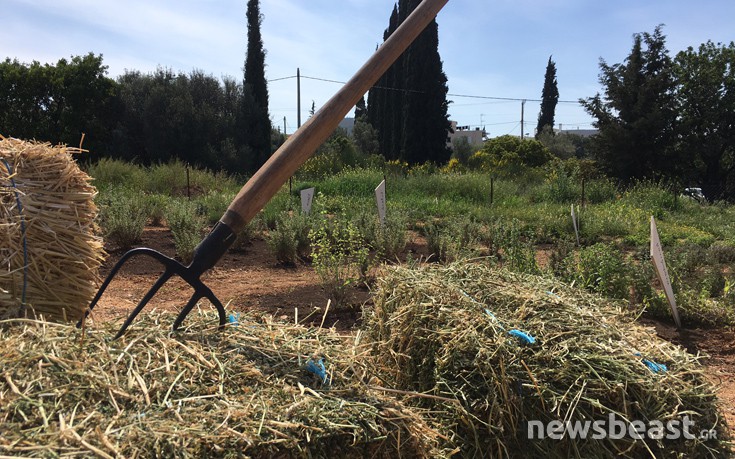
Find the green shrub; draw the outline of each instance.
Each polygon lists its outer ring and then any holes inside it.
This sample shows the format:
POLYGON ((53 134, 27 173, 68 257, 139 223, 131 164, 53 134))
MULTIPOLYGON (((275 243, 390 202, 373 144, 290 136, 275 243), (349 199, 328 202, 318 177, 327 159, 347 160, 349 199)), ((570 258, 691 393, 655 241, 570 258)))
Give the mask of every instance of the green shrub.
POLYGON ((355 283, 365 279, 369 265, 369 249, 364 245, 362 237, 356 227, 349 221, 323 218, 309 234, 312 241, 312 253, 313 265, 325 289, 338 306, 344 304, 348 296, 348 288, 355 283))
POLYGON ((270 231, 267 238, 268 244, 279 263, 289 265, 294 265, 299 258, 308 258, 310 250, 310 241, 309 236, 312 226, 313 217, 297 212, 292 214, 283 212, 277 221, 275 229, 270 231))
POLYGON ((537 190, 535 200, 556 203, 565 203, 578 202, 581 198, 581 182, 575 179, 568 173, 559 161, 554 168, 550 169, 546 178, 544 185, 537 190))
POLYGON ((723 264, 728 264, 735 263, 735 246, 730 243, 722 241, 716 241, 709 247, 708 252, 708 258, 713 260, 718 263, 723 264))
POLYGON ((263 230, 275 230, 278 222, 281 218, 282 213, 296 209, 300 209, 300 205, 294 197, 289 195, 286 188, 284 188, 275 195, 263 208, 256 217, 259 223, 259 227, 263 230))
POLYGON ((383 225, 378 224, 376 228, 376 234, 374 246, 376 251, 380 257, 386 260, 395 260, 405 249, 407 242, 406 228, 407 219, 404 213, 389 210, 383 225))
POLYGON ((498 220, 488 226, 488 243, 491 254, 497 256, 502 262, 505 267, 513 271, 524 273, 536 274, 540 273, 540 269, 537 264, 535 247, 533 239, 529 235, 524 232, 521 222, 515 219, 509 222, 505 222, 498 220))
POLYGON ((231 247, 232 250, 239 251, 245 251, 247 246, 249 245, 255 237, 257 232, 257 225, 253 220, 244 226, 238 233, 236 239, 231 247))
POLYGON ((625 254, 612 244, 608 243, 599 243, 589 247, 585 247, 580 250, 577 257, 566 257, 567 262, 565 279, 589 290, 614 298, 629 300, 631 295, 631 287, 633 283, 633 273, 630 266, 625 260, 625 254))
POLYGON ((441 225, 434 221, 430 221, 425 224, 422 231, 424 236, 425 237, 430 260, 441 262, 447 261, 449 240, 445 235, 441 225))
POLYGON ((555 244, 554 244, 549 255, 547 270, 553 277, 564 278, 566 273, 567 259, 574 256, 574 243, 567 240, 560 240, 555 244))
POLYGON ((700 296, 707 298, 718 298, 723 296, 725 291, 726 281, 720 266, 716 265, 711 265, 704 268, 700 288, 700 296))
POLYGON ((393 208, 389 208, 386 216, 385 223, 381 225, 376 209, 363 209, 355 214, 351 220, 363 238, 365 245, 375 251, 376 257, 386 260, 395 260, 405 248, 407 243, 406 229, 408 218, 405 213, 393 208))
POLYGON ((94 185, 99 189, 106 189, 112 187, 124 187, 132 189, 143 189, 143 185, 146 181, 146 173, 144 169, 135 164, 114 159, 102 158, 97 163, 90 165, 87 169, 88 174, 94 178, 94 185))
POLYGON ((274 229, 268 232, 267 241, 268 245, 275 257, 278 263, 286 265, 294 265, 297 260, 297 243, 296 236, 292 228, 281 219, 277 221, 274 229))
POLYGON ((171 199, 167 196, 159 194, 153 194, 145 196, 145 203, 146 213, 153 226, 162 226, 165 216, 167 207, 168 207, 171 199))
POLYGON ((138 192, 126 188, 112 187, 106 191, 103 197, 97 200, 100 210, 100 221, 104 237, 114 243, 121 249, 128 249, 140 241, 148 217, 148 213, 145 201, 138 192))
MULTIPOLYGON (((730 300, 725 300, 702 297, 697 290, 685 289, 676 294, 678 312, 683 324, 688 327, 703 326, 710 327, 735 324, 735 304, 730 300)), ((660 291, 658 301, 652 302, 647 310, 652 316, 671 321, 671 312, 669 304, 662 292, 660 291)))
POLYGON ((167 210, 166 218, 173 237, 177 256, 185 264, 189 263, 192 259, 195 247, 201 242, 205 228, 206 223, 196 209, 196 205, 186 200, 180 199, 172 200, 167 210))
POLYGON ((196 198, 195 202, 197 206, 197 212, 204 217, 207 222, 211 225, 215 224, 222 217, 235 196, 234 194, 225 192, 211 191, 196 198))
POLYGON ((597 204, 615 200, 617 196, 617 188, 614 182, 608 178, 602 178, 598 179, 585 181, 585 201, 589 204, 597 204))
POLYGON ((653 216, 657 219, 661 219, 669 212, 678 210, 681 206, 677 193, 671 191, 664 184, 648 181, 643 181, 637 183, 625 192, 623 196, 623 201, 641 209, 646 213, 653 216))

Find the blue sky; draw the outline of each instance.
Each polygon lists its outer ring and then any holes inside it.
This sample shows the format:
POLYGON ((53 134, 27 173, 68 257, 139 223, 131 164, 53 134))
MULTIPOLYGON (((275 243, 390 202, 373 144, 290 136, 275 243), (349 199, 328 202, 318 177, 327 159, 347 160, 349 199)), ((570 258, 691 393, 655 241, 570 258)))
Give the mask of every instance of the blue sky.
MULTIPOLYGON (((556 63, 560 100, 575 101, 601 91, 598 81, 600 57, 611 64, 622 62, 631 49, 633 33, 649 32, 662 23, 671 54, 706 41, 729 42, 735 39, 735 2, 728 0, 618 0, 614 2, 582 0, 450 0, 438 17, 441 58, 449 81, 450 117, 461 125, 485 126, 491 136, 520 133, 521 102, 464 97, 469 96, 540 99, 547 60, 551 54, 556 63)), ((128 69, 150 72, 160 66, 187 73, 196 68, 216 77, 229 76, 241 79, 246 46, 245 0, 3 0, 3 25, 0 29, 0 57, 16 58, 23 62, 55 62, 60 58, 89 53, 102 54, 112 78, 128 69)), ((296 129, 296 79, 281 79, 295 75, 298 67, 304 77, 346 82, 378 46, 393 6, 394 0, 261 0, 262 31, 266 57, 266 77, 269 82, 270 112, 274 125, 283 127, 285 116, 288 133, 296 129)), ((307 117, 313 101, 317 109, 339 89, 338 83, 303 78, 301 84, 303 121, 307 117)), ((559 103, 555 122, 566 128, 590 128, 592 120, 577 103, 559 103)), ((528 101, 525 106, 526 132, 532 133, 537 120, 539 103, 528 101)))

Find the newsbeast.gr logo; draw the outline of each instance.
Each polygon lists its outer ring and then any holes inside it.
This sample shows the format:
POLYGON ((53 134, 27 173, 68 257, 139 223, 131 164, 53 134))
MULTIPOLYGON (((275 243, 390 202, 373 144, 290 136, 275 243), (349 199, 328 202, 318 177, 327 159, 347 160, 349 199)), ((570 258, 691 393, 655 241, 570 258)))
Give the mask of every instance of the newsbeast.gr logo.
POLYGON ((570 439, 622 439, 626 437, 637 440, 649 439, 656 440, 676 440, 682 438, 689 440, 696 439, 704 440, 717 438, 717 433, 714 429, 696 430, 694 422, 688 416, 684 416, 680 419, 674 419, 664 422, 656 420, 648 421, 635 420, 629 421, 618 418, 614 413, 610 413, 606 419, 590 420, 561 421, 557 420, 545 423, 538 420, 527 421, 527 436, 528 440, 545 439, 560 440, 566 437, 570 439))

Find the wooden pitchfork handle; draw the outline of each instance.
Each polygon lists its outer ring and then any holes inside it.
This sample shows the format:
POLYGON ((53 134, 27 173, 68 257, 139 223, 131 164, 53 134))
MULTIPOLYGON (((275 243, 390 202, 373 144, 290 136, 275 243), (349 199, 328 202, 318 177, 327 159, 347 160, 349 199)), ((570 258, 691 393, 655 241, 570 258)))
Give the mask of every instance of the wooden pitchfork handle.
POLYGON ((116 338, 122 336, 130 324, 162 286, 173 276, 178 276, 193 288, 194 293, 174 321, 172 329, 176 330, 200 299, 207 298, 218 311, 220 328, 224 327, 226 320, 224 307, 214 294, 199 278, 203 273, 214 266, 236 239, 237 234, 280 189, 287 179, 305 162, 333 131, 348 112, 378 79, 398 58, 449 0, 424 0, 361 68, 352 79, 282 145, 243 187, 213 229, 195 248, 191 264, 184 266, 175 260, 149 248, 135 248, 123 255, 113 267, 77 325, 81 326, 101 297, 113 278, 127 260, 137 256, 148 256, 160 262, 166 269, 136 306, 117 333, 116 338))

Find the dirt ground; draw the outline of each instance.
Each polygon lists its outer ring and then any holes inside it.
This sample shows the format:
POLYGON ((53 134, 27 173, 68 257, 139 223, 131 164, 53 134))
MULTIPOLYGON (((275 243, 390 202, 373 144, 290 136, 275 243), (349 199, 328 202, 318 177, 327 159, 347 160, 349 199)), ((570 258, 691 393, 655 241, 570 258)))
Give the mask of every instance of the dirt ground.
MULTIPOLYGON (((307 263, 289 267, 279 266, 263 240, 256 240, 243 251, 228 253, 213 270, 205 274, 202 279, 220 299, 228 312, 255 310, 270 314, 283 320, 295 320, 297 307, 300 322, 319 326, 327 304, 327 295, 320 285, 318 276, 307 263)), ((705 361, 710 379, 718 385, 723 411, 731 430, 735 435, 735 329, 694 329, 678 331, 673 325, 643 318, 644 323, 654 327, 660 337, 682 346, 692 353, 707 354, 705 361)), ((162 271, 158 263, 148 258, 139 258, 129 262, 112 283, 91 317, 96 321, 123 321, 162 271)), ((366 289, 356 289, 352 292, 351 307, 330 307, 323 326, 349 331, 361 320, 361 305, 370 301, 370 292, 366 289)), ((172 279, 162 288, 142 314, 154 308, 177 311, 185 304, 191 294, 187 285, 179 279, 172 279)), ((161 227, 147 227, 141 244, 169 255, 176 253, 169 230, 161 227)), ((108 246, 110 256, 100 272, 104 277, 123 252, 108 246)), ((415 254, 425 256, 426 248, 420 239, 414 236, 408 246, 415 254)))

